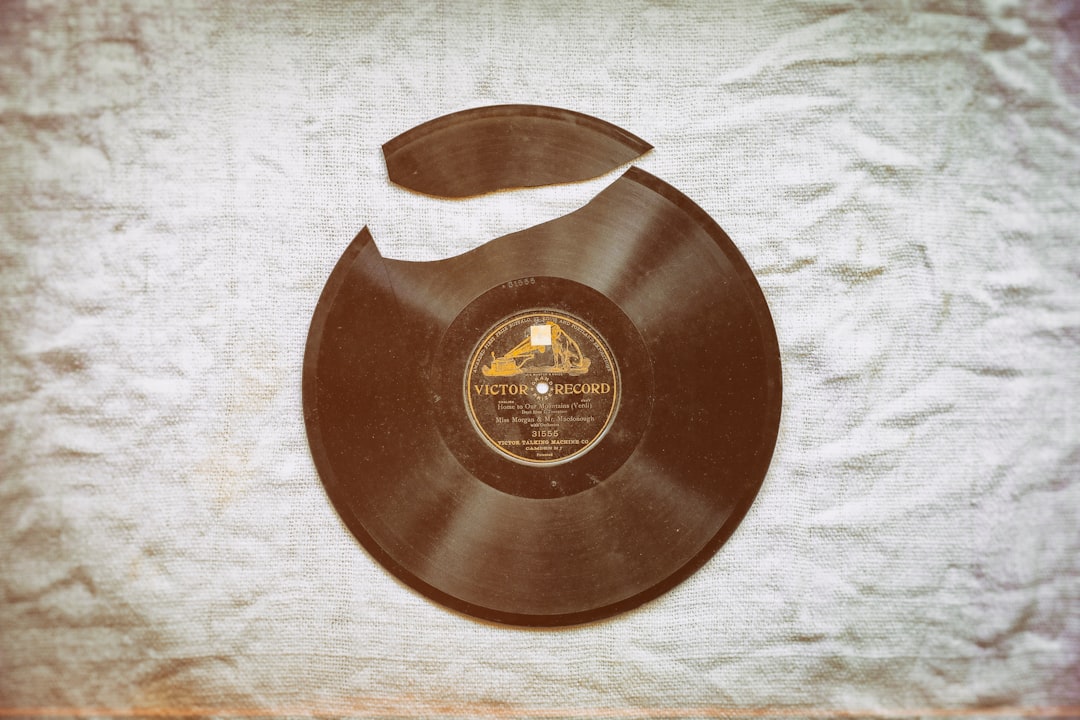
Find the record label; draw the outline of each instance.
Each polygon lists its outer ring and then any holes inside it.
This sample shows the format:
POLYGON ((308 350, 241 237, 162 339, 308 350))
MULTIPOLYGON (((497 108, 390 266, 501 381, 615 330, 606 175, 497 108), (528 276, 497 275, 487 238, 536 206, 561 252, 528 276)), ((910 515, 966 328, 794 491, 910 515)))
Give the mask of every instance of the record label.
POLYGON ((621 390, 618 371, 612 352, 598 333, 580 320, 548 309, 521 312, 495 325, 482 338, 471 355, 464 378, 465 405, 474 428, 491 448, 515 462, 538 465, 563 463, 584 454, 606 433, 616 414, 621 390))

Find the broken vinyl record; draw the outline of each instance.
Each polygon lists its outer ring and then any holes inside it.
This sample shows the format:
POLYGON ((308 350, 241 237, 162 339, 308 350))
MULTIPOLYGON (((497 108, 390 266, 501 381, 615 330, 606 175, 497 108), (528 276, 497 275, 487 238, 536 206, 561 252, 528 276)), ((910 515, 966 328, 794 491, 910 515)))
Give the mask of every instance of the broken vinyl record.
POLYGON ((593 621, 635 607, 677 585, 713 555, 743 517, 763 482, 774 446, 780 417, 781 373, 777 340, 766 302, 747 263, 720 227, 683 194, 641 169, 632 168, 584 207, 561 218, 490 242, 468 253, 437 262, 408 262, 383 258, 365 227, 333 269, 315 311, 306 349, 303 383, 305 420, 315 464, 331 499, 348 527, 379 562, 411 587, 445 606, 479 618, 511 624, 551 627, 593 621))

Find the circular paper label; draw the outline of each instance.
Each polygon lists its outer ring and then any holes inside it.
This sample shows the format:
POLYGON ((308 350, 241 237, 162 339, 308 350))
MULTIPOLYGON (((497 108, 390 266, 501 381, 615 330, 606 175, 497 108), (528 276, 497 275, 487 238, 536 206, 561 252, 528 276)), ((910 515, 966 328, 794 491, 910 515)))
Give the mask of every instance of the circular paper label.
POLYGON ((529 464, 547 464, 567 461, 586 452, 606 433, 618 406, 620 391, 617 366, 605 341, 583 322, 558 312, 537 310, 521 313, 497 324, 479 341, 466 369, 464 390, 468 412, 474 428, 493 449, 512 460, 529 464))

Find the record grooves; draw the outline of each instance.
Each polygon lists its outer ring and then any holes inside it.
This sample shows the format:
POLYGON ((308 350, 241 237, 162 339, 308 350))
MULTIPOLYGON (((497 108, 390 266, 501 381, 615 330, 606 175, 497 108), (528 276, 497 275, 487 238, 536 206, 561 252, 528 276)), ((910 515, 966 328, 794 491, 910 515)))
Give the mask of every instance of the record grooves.
POLYGON ((318 472, 342 518, 368 551, 397 577, 426 596, 463 613, 496 622, 538 626, 568 625, 602 619, 655 598, 693 573, 724 543, 748 509, 765 477, 778 430, 781 394, 780 354, 768 307, 748 265, 719 225, 679 191, 640 169, 632 168, 583 208, 562 218, 495 240, 466 254, 436 262, 416 263, 384 259, 365 228, 353 241, 332 272, 315 311, 305 356, 303 399, 309 439, 318 472))

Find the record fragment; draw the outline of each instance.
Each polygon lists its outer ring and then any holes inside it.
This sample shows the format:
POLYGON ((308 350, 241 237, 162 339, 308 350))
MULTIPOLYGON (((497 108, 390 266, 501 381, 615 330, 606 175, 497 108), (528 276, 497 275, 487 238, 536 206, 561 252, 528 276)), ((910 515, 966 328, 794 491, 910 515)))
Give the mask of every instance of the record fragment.
POLYGON ((532 105, 499 105, 460 111, 428 121, 390 140, 383 147, 389 178, 400 186, 430 195, 449 198, 460 198, 501 190, 574 182, 594 178, 632 161, 652 148, 647 142, 612 124, 591 116, 563 109, 532 105))
POLYGON ((579 211, 443 261, 419 263, 384 259, 364 229, 337 263, 316 308, 306 349, 303 386, 305 418, 315 464, 338 513, 369 552, 402 581, 448 607, 489 621, 553 627, 592 621, 629 609, 665 592, 699 568, 731 534, 758 492, 770 462, 780 417, 781 379, 778 345, 768 308, 750 269, 726 234, 686 196, 646 172, 633 168, 579 211))

